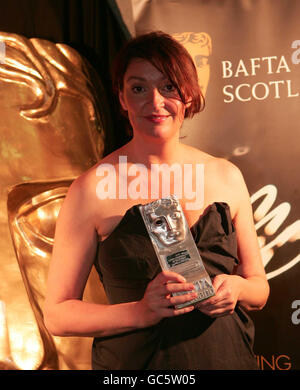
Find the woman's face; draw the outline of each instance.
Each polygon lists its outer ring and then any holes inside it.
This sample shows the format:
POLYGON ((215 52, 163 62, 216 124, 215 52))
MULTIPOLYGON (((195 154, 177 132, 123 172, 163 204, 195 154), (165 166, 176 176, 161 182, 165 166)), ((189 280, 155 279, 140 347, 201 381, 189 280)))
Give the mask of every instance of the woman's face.
POLYGON ((168 78, 149 62, 145 60, 136 58, 132 60, 129 64, 124 76, 124 82, 123 91, 119 93, 120 102, 124 110, 128 111, 128 116, 133 129, 134 134, 139 133, 149 137, 154 137, 157 139, 166 139, 179 134, 180 128, 184 119, 186 105, 181 100, 177 91, 168 78))

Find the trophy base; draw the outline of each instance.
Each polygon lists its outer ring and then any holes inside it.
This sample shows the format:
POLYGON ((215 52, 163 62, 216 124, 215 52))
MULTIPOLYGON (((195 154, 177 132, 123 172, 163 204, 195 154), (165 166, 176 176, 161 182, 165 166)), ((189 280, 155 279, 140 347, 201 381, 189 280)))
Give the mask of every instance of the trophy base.
MULTIPOLYGON (((194 282, 193 283, 195 287, 195 291, 197 292, 197 297, 194 299, 185 303, 176 305, 174 308, 179 309, 190 306, 197 303, 207 299, 215 295, 215 292, 209 277, 204 277, 198 281, 194 282)), ((182 295, 186 293, 187 292, 179 292, 181 293, 177 293, 171 294, 174 296, 182 295)))

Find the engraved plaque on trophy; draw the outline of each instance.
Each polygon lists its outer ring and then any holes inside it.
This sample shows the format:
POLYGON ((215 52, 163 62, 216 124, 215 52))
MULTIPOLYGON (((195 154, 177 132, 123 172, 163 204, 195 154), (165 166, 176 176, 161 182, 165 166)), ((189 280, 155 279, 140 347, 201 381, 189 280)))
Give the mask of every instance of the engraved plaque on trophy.
MULTIPOLYGON (((169 270, 180 274, 185 278, 187 282, 194 284, 197 297, 191 301, 182 304, 176 305, 176 308, 182 308, 206 299, 214 295, 215 293, 211 280, 206 270, 179 202, 174 194, 147 204, 138 206, 140 211, 155 251, 162 269, 163 270, 169 270)), ((180 295, 187 292, 179 292, 172 295, 180 295)))

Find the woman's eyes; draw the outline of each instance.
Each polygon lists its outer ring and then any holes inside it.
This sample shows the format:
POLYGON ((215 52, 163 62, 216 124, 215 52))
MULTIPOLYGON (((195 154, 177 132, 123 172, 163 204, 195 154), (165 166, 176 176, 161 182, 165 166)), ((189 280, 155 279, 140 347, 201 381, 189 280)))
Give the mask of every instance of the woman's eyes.
POLYGON ((171 84, 166 84, 163 88, 165 91, 170 92, 174 92, 176 91, 175 87, 171 84))
POLYGON ((134 93, 139 93, 145 90, 144 89, 142 86, 134 86, 133 85, 132 90, 134 93))
MULTIPOLYGON (((163 93, 172 93, 177 92, 175 87, 172 84, 168 83, 159 88, 159 90, 163 93)), ((140 85, 136 85, 131 88, 133 92, 133 93, 137 94, 148 91, 147 90, 147 87, 142 86, 140 85)))

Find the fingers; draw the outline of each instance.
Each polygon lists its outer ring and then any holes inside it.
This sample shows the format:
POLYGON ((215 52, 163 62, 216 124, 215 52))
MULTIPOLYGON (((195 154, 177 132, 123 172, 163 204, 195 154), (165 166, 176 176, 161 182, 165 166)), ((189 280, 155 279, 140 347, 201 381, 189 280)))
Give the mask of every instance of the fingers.
POLYGON ((171 317, 181 315, 193 311, 195 307, 192 305, 193 306, 188 306, 180 309, 172 308, 166 308, 161 310, 162 316, 165 317, 171 317))
POLYGON ((172 295, 174 296, 169 295, 164 298, 164 300, 166 307, 176 306, 193 300, 197 297, 197 293, 195 292, 190 291, 190 292, 185 293, 178 295, 172 295))
POLYGON ((169 283, 160 286, 160 292, 162 296, 176 293, 193 292, 194 292, 195 288, 193 284, 191 283, 173 283, 169 282, 169 283))
MULTIPOLYGON (((184 277, 176 273, 169 271, 163 271, 149 284, 150 289, 156 294, 160 297, 165 297, 170 295, 176 293, 194 292, 195 287, 194 287, 193 283, 187 283, 184 277)), ((183 297, 179 299, 180 303, 184 299, 183 297)))
POLYGON ((186 279, 181 275, 177 273, 170 271, 163 271, 159 273, 154 280, 155 281, 158 283, 166 283, 171 281, 179 283, 183 283, 186 282, 186 279))
POLYGON ((201 302, 201 303, 197 305, 197 308, 203 312, 205 314, 214 318, 231 314, 233 314, 235 306, 235 304, 233 301, 224 299, 223 301, 220 301, 216 304, 212 304, 205 302, 201 302))
POLYGON ((197 296, 194 285, 186 282, 185 278, 178 274, 170 271, 163 271, 155 277, 147 286, 142 302, 144 308, 144 312, 148 322, 156 322, 165 317, 177 316, 188 312, 194 309, 193 305, 178 309, 175 306, 191 301, 197 296))
POLYGON ((220 274, 221 275, 216 275, 213 280, 213 286, 215 291, 217 291, 221 288, 222 284, 227 280, 225 279, 229 276, 228 275, 220 274))
POLYGON ((197 308, 206 314, 212 317, 218 317, 230 314, 233 314, 236 304, 237 300, 232 290, 231 286, 227 283, 225 278, 221 277, 224 275, 219 275, 219 278, 216 277, 213 284, 216 292, 215 296, 208 299, 197 304, 197 308))

